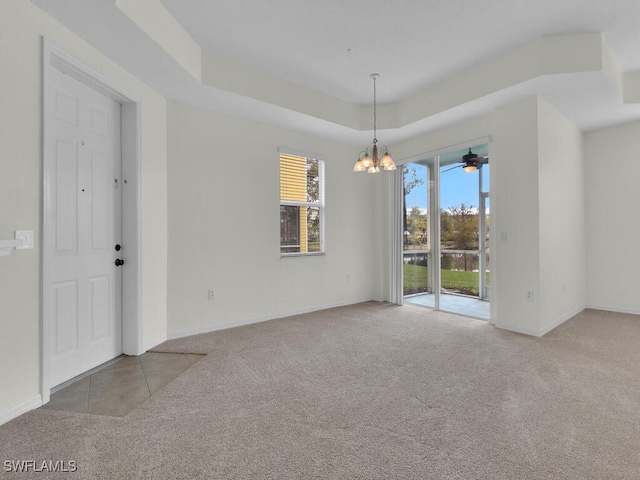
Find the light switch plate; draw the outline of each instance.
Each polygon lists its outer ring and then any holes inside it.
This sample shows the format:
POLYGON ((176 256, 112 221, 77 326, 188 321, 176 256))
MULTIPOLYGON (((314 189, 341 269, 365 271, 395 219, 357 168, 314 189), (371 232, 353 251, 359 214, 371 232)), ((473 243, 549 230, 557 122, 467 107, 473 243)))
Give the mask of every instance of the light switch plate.
POLYGON ((17 249, 34 249, 34 231, 15 231, 15 239, 22 241, 21 245, 14 247, 17 249))

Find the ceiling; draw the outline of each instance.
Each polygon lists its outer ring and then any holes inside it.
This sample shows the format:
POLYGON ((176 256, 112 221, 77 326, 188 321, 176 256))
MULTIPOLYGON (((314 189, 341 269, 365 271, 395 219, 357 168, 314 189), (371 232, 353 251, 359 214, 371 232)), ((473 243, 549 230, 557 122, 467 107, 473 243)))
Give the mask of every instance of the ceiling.
POLYGON ((476 64, 535 38, 560 33, 603 32, 624 70, 640 70, 640 3, 636 0, 481 0, 426 1, 422 0, 233 0, 160 0, 200 45, 238 59, 293 81, 355 103, 371 102, 370 73, 379 73, 379 101, 396 102, 429 84, 448 77, 472 64, 476 64))
MULTIPOLYGON (((399 105, 402 109, 429 89, 446 82, 546 35, 601 32, 621 72, 640 72, 640 1, 631 0, 451 0, 444 2, 414 0, 138 0, 139 7, 160 5, 190 36, 204 52, 233 60, 233 68, 247 66, 255 83, 274 78, 300 86, 311 95, 324 95, 348 112, 351 105, 363 110, 372 101, 371 73, 378 72, 377 93, 378 104, 399 105)), ((127 16, 119 6, 135 0, 31 0, 105 54, 169 98, 355 143, 371 137, 370 124, 336 120, 330 113, 325 115, 289 104, 195 78, 161 46, 162 41, 127 16)), ((584 130, 640 119, 640 103, 620 101, 602 74, 543 76, 525 81, 469 99, 463 99, 432 113, 426 111, 410 121, 385 124, 383 108, 377 114, 389 141, 399 141, 440 126, 490 112, 498 106, 525 94, 541 94, 584 130)))

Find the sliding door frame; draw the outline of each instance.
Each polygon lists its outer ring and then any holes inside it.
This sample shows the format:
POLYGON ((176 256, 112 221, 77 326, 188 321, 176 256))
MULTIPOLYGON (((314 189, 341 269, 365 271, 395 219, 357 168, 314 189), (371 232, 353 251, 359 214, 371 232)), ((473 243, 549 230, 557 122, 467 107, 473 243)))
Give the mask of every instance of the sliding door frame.
POLYGON ((407 164, 416 163, 433 158, 433 164, 429 166, 430 172, 429 203, 429 220, 434 227, 430 229, 431 249, 430 253, 432 278, 435 303, 435 310, 440 310, 440 293, 441 283, 440 268, 441 264, 440 251, 440 156, 447 153, 470 148, 480 144, 487 144, 491 150, 491 137, 486 136, 426 153, 402 159, 396 162, 398 167, 391 177, 390 184, 389 221, 388 225, 389 237, 389 255, 390 289, 389 296, 391 303, 403 305, 404 301, 403 286, 403 272, 404 268, 403 249, 403 226, 402 222, 403 194, 404 181, 402 171, 402 167, 407 164))

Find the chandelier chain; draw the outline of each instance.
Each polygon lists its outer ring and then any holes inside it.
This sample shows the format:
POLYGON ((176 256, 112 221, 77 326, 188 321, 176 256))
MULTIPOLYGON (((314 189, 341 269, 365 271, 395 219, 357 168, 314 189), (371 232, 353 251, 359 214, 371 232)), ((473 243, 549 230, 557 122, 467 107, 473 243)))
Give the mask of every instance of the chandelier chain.
POLYGON ((374 92, 374 138, 373 140, 374 146, 377 142, 377 113, 376 92, 376 78, 377 77, 373 76, 374 92))

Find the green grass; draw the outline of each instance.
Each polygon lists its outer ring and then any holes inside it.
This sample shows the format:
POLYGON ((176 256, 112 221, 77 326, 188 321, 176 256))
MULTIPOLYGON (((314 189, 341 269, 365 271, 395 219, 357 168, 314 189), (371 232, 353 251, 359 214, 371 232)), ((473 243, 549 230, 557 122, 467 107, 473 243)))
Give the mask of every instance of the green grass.
MULTIPOLYGON (((456 271, 442 269, 441 272, 441 283, 443 288, 469 294, 478 295, 478 272, 456 271)), ((428 267, 416 265, 404 264, 404 286, 405 294, 423 292, 427 290, 427 283, 428 267)), ((489 281, 489 274, 487 274, 487 281, 489 281)))
POLYGON ((455 290, 464 293, 470 293, 473 295, 478 295, 478 272, 455 271, 449 270, 441 270, 441 284, 443 288, 450 290, 455 290))
POLYGON ((427 291, 428 268, 424 266, 405 264, 404 267, 404 289, 406 295, 410 292, 415 293, 427 291))

